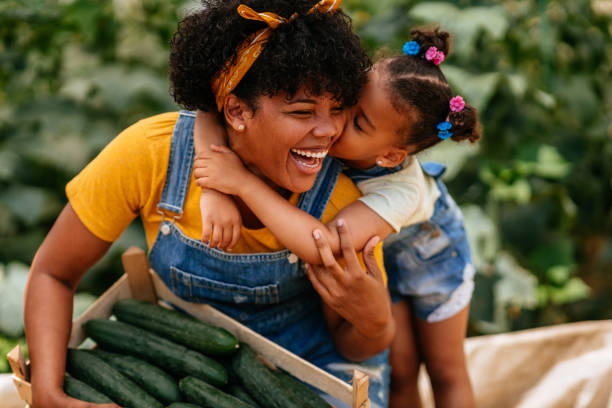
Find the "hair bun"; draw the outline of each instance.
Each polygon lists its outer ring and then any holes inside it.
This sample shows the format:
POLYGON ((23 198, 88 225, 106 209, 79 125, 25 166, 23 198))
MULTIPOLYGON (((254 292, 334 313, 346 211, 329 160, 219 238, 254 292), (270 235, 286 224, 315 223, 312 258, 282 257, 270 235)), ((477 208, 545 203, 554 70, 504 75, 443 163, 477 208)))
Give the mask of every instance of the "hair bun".
POLYGON ((477 141, 481 138, 481 129, 478 117, 477 109, 471 105, 465 104, 465 106, 461 111, 457 112, 451 111, 448 116, 448 120, 452 125, 452 134, 451 139, 456 142, 459 142, 466 139, 473 143, 477 141))
POLYGON ((437 29, 428 31, 417 29, 411 30, 411 40, 415 41, 420 45, 419 56, 423 56, 430 47, 434 47, 443 52, 447 57, 450 49, 450 34, 445 31, 440 31, 438 27, 437 29))

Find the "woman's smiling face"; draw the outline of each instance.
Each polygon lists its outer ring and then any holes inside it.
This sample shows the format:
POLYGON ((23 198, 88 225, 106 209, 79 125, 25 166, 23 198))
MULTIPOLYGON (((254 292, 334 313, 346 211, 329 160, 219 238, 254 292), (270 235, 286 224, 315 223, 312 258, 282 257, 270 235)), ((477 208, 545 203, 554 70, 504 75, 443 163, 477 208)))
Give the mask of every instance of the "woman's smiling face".
POLYGON ((230 147, 237 153, 248 168, 263 179, 278 187, 294 192, 305 192, 311 188, 325 156, 342 131, 345 121, 345 114, 339 103, 327 94, 316 96, 311 95, 303 88, 290 98, 284 93, 271 96, 261 96, 257 101, 257 110, 246 115, 244 132, 230 134, 230 147))

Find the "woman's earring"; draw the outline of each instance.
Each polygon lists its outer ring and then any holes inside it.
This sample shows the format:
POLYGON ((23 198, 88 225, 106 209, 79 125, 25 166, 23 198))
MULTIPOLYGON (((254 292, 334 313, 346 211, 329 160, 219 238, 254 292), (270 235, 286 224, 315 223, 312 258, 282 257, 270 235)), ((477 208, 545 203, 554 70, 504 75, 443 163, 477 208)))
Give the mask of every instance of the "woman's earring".
POLYGON ((244 124, 240 124, 239 126, 238 124, 237 131, 241 132, 245 130, 245 126, 244 124))

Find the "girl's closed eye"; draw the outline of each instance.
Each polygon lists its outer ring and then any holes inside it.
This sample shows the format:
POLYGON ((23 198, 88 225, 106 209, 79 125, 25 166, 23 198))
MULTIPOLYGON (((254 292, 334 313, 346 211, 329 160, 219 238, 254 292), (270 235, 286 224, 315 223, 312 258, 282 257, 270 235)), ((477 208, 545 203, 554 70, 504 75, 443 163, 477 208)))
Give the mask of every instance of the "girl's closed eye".
POLYGON ((359 124, 359 115, 356 115, 354 118, 353 123, 354 121, 354 126, 361 132, 363 132, 363 130, 361 126, 359 124))

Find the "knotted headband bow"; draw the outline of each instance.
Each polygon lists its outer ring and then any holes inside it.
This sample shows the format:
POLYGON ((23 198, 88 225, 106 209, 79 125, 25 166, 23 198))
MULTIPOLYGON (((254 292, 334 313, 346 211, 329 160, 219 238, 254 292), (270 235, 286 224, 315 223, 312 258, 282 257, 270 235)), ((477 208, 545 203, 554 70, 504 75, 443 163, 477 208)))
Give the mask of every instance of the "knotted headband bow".
MULTIPOLYGON (((225 98, 228 95, 233 91, 261 53, 273 30, 282 24, 286 24, 294 20, 299 15, 295 13, 288 19, 271 12, 263 12, 259 13, 245 5, 239 5, 237 11, 243 18, 265 22, 269 26, 252 33, 238 48, 236 54, 235 62, 233 64, 231 59, 227 61, 225 65, 215 76, 211 82, 211 86, 215 97, 218 110, 222 110, 225 98)), ((310 9, 306 14, 310 14, 314 12, 329 13, 334 13, 339 7, 342 0, 321 0, 310 9)))

